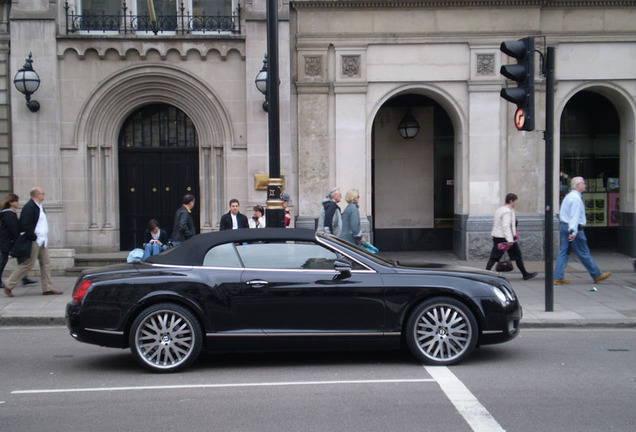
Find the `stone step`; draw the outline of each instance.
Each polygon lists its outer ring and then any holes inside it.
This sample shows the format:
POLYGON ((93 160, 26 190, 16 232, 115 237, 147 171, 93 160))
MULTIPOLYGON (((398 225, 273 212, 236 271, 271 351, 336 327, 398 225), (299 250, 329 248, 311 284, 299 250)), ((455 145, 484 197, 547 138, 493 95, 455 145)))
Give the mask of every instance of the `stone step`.
POLYGON ((74 260, 74 266, 66 268, 64 273, 68 276, 78 276, 83 270, 116 264, 125 263, 129 252, 124 251, 120 252, 105 253, 91 254, 76 254, 74 260))

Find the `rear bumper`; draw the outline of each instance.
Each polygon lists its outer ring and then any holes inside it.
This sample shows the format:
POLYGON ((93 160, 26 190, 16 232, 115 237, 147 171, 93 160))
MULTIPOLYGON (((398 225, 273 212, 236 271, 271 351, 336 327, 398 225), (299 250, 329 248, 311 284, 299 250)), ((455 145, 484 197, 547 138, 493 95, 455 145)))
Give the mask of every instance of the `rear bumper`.
POLYGON ((106 347, 123 348, 127 348, 128 344, 125 335, 122 331, 97 328, 91 327, 85 324, 80 313, 81 305, 70 302, 66 304, 65 321, 66 326, 69 330, 71 336, 75 339, 81 342, 98 345, 106 347))

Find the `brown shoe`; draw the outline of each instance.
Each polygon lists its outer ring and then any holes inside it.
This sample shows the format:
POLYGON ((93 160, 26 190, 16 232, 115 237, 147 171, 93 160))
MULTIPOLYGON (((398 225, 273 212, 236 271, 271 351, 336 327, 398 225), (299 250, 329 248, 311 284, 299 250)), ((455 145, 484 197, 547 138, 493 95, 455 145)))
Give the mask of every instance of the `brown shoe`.
POLYGON ((3 282, 3 289, 5 294, 9 297, 14 297, 14 296, 11 289, 9 289, 3 282))
POLYGON ((553 281, 554 285, 565 285, 570 284, 570 281, 566 279, 556 279, 553 281))
POLYGON ((43 295, 60 295, 64 293, 60 291, 58 291, 53 289, 53 290, 43 292, 43 295))
POLYGON ((612 273, 608 271, 603 273, 598 277, 594 279, 594 282, 597 283, 602 281, 610 277, 612 273))

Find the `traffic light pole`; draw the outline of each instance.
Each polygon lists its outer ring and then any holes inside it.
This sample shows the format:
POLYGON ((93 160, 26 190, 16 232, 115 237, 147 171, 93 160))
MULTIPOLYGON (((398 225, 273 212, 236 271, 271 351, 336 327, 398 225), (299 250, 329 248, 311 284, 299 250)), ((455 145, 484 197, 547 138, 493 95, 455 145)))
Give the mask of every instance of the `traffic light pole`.
POLYGON ((553 245, 553 221, 554 215, 553 204, 554 152, 553 154, 554 123, 555 62, 555 47, 547 47, 546 62, 546 110, 545 121, 546 121, 544 137, 545 141, 545 214, 544 244, 545 252, 545 312, 552 312, 554 309, 553 265, 554 262, 553 245))

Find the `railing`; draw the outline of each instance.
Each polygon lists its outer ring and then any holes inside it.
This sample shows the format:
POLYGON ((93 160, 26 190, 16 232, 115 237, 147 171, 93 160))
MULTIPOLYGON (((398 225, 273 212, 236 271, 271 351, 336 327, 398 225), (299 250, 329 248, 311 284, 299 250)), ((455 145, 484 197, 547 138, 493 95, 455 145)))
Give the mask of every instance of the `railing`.
POLYGON ((149 16, 127 14, 128 7, 124 1, 121 14, 116 15, 96 14, 75 14, 67 1, 65 5, 66 13, 66 33, 70 34, 80 32, 84 33, 97 32, 117 32, 121 34, 142 33, 147 33, 151 32, 155 34, 166 32, 180 34, 190 34, 194 32, 206 33, 224 33, 241 34, 240 16, 241 8, 239 2, 235 14, 224 16, 219 14, 210 16, 195 16, 186 14, 184 3, 181 1, 179 12, 169 16, 157 16, 154 23, 149 16))

